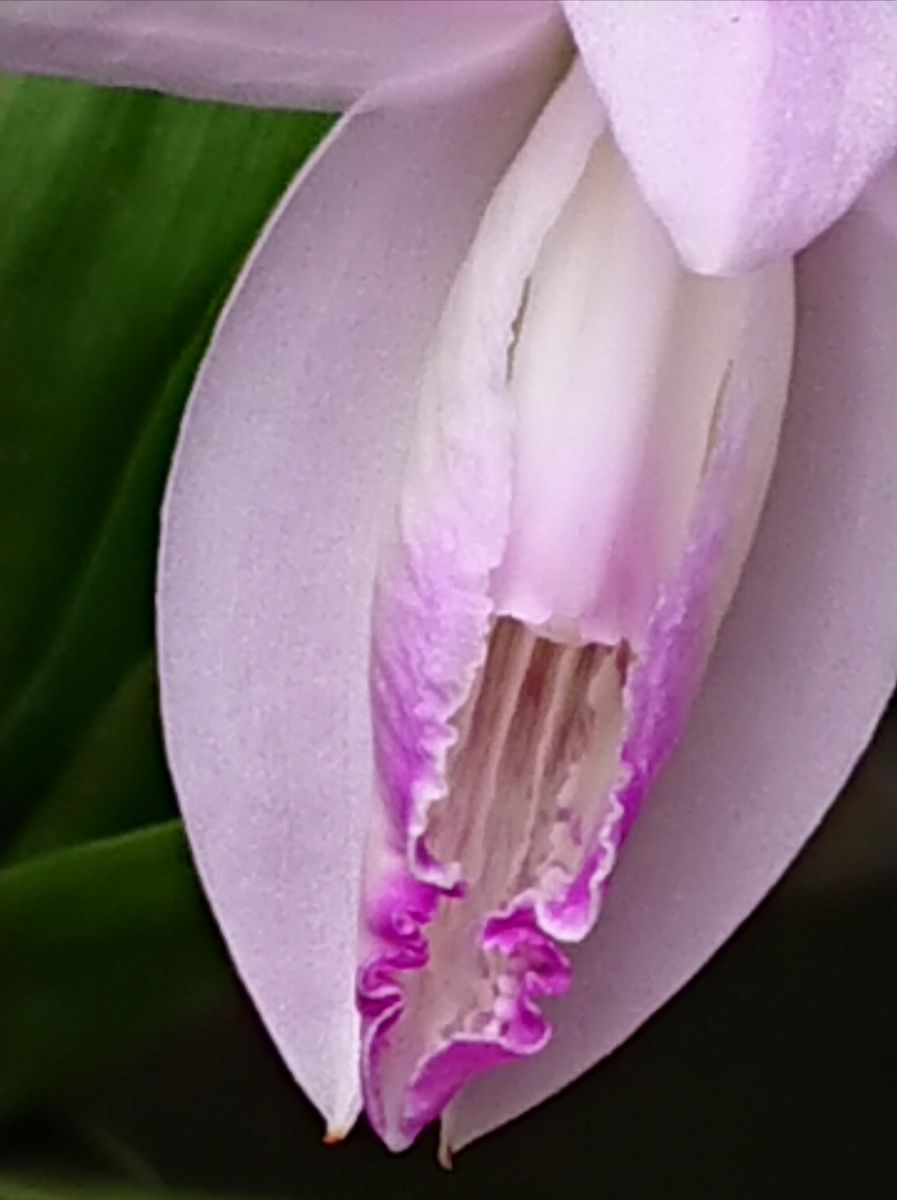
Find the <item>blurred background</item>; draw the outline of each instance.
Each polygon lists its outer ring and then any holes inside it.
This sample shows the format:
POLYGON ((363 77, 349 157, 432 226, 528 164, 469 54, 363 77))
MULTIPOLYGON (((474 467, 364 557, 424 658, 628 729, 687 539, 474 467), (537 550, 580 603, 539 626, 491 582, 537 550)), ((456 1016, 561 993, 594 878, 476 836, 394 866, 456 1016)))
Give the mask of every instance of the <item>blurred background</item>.
POLYGON ((153 579, 158 507, 183 404, 213 321, 246 252, 285 185, 330 125, 330 117, 244 111, 47 81, 0 78, 0 543, 3 547, 0 656, 0 1200, 48 1200, 79 1196, 296 1198, 536 1195, 548 1190, 629 1198, 889 1198, 897 1194, 895 999, 897 995, 897 714, 894 704, 843 796, 787 878, 699 978, 610 1060, 552 1101, 460 1155, 450 1175, 436 1167, 433 1136, 394 1158, 362 1126, 341 1147, 323 1147, 320 1120, 291 1082, 240 989, 194 879, 161 752, 153 656, 153 579))

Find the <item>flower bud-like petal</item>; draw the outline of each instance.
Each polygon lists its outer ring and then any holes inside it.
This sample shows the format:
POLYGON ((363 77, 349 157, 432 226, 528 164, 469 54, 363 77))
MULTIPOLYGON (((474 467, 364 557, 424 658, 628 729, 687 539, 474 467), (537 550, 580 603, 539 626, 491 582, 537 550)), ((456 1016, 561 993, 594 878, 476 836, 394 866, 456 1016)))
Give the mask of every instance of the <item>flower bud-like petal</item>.
POLYGON ((593 926, 620 844, 681 729, 743 562, 771 469, 789 373, 793 335, 791 267, 787 263, 738 281, 699 280, 682 269, 663 230, 645 207, 609 134, 585 73, 574 66, 493 197, 443 314, 421 382, 420 420, 393 535, 382 551, 375 608, 372 689, 379 788, 368 856, 358 986, 365 1104, 376 1129, 394 1149, 405 1147, 467 1081, 496 1065, 538 1052, 551 1035, 539 1002, 568 988, 571 967, 557 942, 580 940, 593 926), (674 583, 686 563, 693 587, 684 613, 674 583))

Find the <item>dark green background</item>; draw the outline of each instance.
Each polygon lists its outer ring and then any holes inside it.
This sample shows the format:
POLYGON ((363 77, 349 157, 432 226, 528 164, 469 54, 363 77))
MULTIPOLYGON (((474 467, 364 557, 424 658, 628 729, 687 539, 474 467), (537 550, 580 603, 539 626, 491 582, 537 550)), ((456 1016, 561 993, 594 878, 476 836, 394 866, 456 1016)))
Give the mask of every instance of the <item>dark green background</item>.
POLYGON ((330 124, 328 117, 243 111, 52 82, 0 79, 0 775, 0 1120, 0 1200, 45 1200, 79 1179, 91 1197, 137 1187, 146 1200, 196 1189, 245 1197, 526 1196, 549 1192, 629 1198, 889 1197, 897 1193, 894 1159, 896 823, 897 739, 892 717, 843 801, 789 879, 701 978, 610 1062, 528 1117, 461 1155, 451 1177, 434 1167, 432 1139, 393 1159, 362 1129, 338 1150, 320 1146, 320 1121, 286 1077, 234 979, 193 877, 164 764, 158 725, 152 643, 152 592, 158 507, 180 414, 211 326, 244 255, 283 187, 330 124))

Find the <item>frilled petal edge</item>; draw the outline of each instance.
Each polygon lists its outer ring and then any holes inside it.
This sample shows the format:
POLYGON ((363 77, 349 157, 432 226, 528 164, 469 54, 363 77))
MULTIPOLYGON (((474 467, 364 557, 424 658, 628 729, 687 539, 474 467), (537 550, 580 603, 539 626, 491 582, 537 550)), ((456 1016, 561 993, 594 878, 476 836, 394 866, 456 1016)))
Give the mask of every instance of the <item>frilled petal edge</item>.
POLYGON ((825 0, 681 0, 664 5, 645 0, 562 0, 562 5, 616 134, 650 204, 667 226, 685 262, 701 273, 732 274, 799 251, 846 211, 871 177, 894 153, 897 140, 897 5, 891 0, 865 0, 861 3, 830 3, 825 0))
POLYGON ((897 666, 892 600, 897 591, 897 478, 892 457, 897 438, 892 320, 897 303, 897 238, 873 207, 862 203, 798 260, 798 336, 796 365, 776 471, 760 529, 683 744, 661 779, 622 856, 602 921, 592 937, 573 953, 575 986, 558 1009, 555 1037, 540 1056, 473 1084, 448 1115, 444 1138, 456 1149, 531 1108, 610 1053, 684 984, 724 942, 780 876, 819 821, 869 740, 893 687, 897 666))
POLYGON ((460 65, 499 56, 530 30, 555 19, 547 0, 442 0, 438 5, 421 0, 19 0, 0 0, 0 70, 75 78, 101 84, 152 89, 188 97, 259 106, 340 110, 385 84, 420 80, 455 70, 460 65))
POLYGON ((336 1133, 352 1121, 358 1105, 358 1044, 354 989, 360 861, 372 787, 368 690, 370 606, 375 560, 386 510, 394 503, 424 344, 489 196, 546 95, 556 71, 555 50, 539 37, 499 62, 454 81, 449 92, 348 115, 293 186, 263 235, 224 313, 187 409, 164 511, 158 602, 162 710, 170 764, 199 872, 238 969, 286 1062, 336 1133))

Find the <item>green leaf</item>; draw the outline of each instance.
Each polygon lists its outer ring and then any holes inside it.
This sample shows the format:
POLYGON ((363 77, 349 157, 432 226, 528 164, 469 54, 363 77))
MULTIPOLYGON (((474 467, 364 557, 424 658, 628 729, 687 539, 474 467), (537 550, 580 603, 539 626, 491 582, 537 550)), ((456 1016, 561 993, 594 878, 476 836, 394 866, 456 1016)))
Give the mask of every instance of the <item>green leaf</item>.
POLYGON ((58 851, 0 870, 0 1103, 2 1117, 47 1098, 54 1099, 85 1070, 132 1049, 218 995, 232 976, 199 890, 179 822, 172 821, 144 830, 58 851))
POLYGON ((8 856, 13 862, 83 841, 110 836, 132 825, 136 817, 164 819, 170 810, 169 787, 156 711, 157 707, 155 667, 152 653, 146 652, 130 669, 86 730, 76 751, 8 849, 8 856))
MULTIPOLYGON (((217 1200, 209 1193, 191 1194, 176 1192, 163 1188, 148 1190, 122 1186, 116 1187, 103 1184, 87 1184, 67 1186, 29 1182, 0 1177, 0 1200, 217 1200)), ((230 1195, 220 1200, 240 1200, 230 1195)))
POLYGON ((153 582, 158 510, 181 411, 217 311, 256 234, 290 178, 330 124, 329 117, 244 110, 50 81, 7 78, 0 80, 0 538, 4 551, 4 585, 0 595, 0 785, 3 791, 2 836, 16 839, 16 854, 155 821, 174 812, 162 762, 148 660, 153 637, 153 582))

